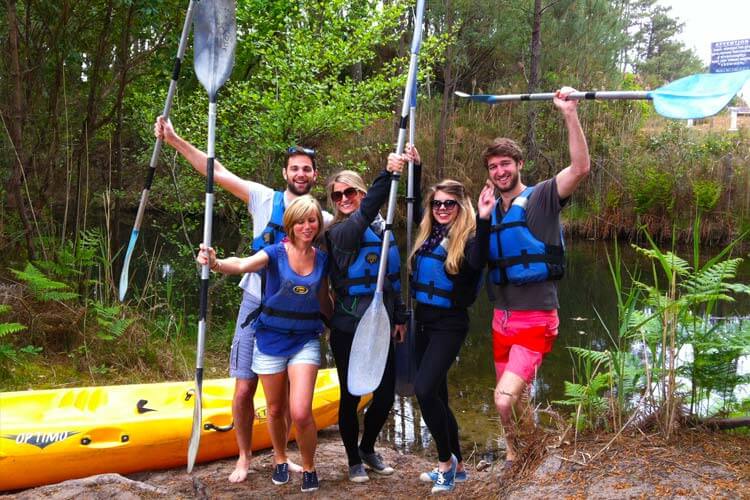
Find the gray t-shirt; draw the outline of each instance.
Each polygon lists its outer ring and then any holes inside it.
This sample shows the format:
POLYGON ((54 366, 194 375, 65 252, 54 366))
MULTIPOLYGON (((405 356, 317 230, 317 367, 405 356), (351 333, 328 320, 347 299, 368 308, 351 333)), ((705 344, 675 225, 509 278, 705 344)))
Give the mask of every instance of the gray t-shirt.
MULTIPOLYGON (((554 177, 537 184, 529 200, 526 212, 527 224, 532 234, 538 239, 546 244, 553 245, 561 245, 560 219, 559 215, 569 198, 561 200, 557 190, 556 178, 554 177)), ((491 285, 495 297, 494 308, 502 310, 550 310, 559 308, 556 280, 518 285, 511 284, 499 285, 491 285)), ((504 215, 502 208, 500 213, 504 215)))

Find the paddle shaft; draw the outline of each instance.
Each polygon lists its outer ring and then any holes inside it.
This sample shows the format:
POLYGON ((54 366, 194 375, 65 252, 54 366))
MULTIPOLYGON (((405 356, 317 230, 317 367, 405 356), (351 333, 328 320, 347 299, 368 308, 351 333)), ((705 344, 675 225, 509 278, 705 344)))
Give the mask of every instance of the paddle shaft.
MULTIPOLYGON (((414 29, 408 73, 403 99, 399 131, 396 146, 396 154, 401 155, 404 150, 412 92, 416 78, 417 62, 419 50, 421 43, 423 13, 424 9, 424 0, 418 0, 416 14, 414 22, 414 29)), ((383 236, 376 288, 376 293, 382 293, 386 273, 388 252, 390 244, 390 238, 395 210, 396 200, 400 175, 393 173, 389 195, 385 229, 383 236)))
MULTIPOLYGON (((411 257, 413 241, 414 207, 415 200, 414 187, 414 163, 411 159, 408 164, 407 179, 407 217, 406 224, 407 228, 406 241, 406 251, 407 259, 411 257)), ((416 119, 416 80, 412 90, 411 103, 409 115, 409 142, 413 145, 415 141, 416 119)), ((407 313, 409 320, 409 330, 413 332, 413 303, 410 291, 410 284, 407 278, 406 285, 407 313)))
MULTIPOLYGON (((123 302, 128 285, 129 265, 140 230, 155 172, 162 146, 162 138, 157 138, 154 145, 144 186, 142 192, 138 209, 131 234, 131 238, 126 253, 120 277, 119 292, 119 299, 123 302)), ((162 114, 165 120, 168 120, 171 110, 183 59, 186 48, 194 11, 194 1, 190 0, 183 26, 177 53, 175 59, 170 83, 162 114)))
MULTIPOLYGON (((576 100, 649 100, 653 99, 651 91, 602 91, 586 92, 578 91, 570 93, 566 98, 576 100)), ((493 95, 473 96, 460 93, 456 93, 462 97, 471 97, 477 100, 482 100, 490 103, 512 101, 538 101, 551 100, 555 97, 555 93, 510 94, 506 95, 493 95)))

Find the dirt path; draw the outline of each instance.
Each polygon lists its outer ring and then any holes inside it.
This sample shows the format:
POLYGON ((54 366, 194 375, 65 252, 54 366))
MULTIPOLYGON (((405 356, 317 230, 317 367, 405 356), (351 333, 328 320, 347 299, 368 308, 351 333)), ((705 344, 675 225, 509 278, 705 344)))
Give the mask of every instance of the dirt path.
MULTIPOLYGON (((691 431, 682 433, 671 444, 649 435, 624 436, 607 447, 610 436, 599 436, 542 452, 537 459, 504 471, 494 466, 480 472, 474 463, 469 464, 470 481, 459 485, 447 498, 588 498, 605 499, 661 497, 666 498, 750 498, 750 438, 733 434, 691 431)), ((255 498, 399 498, 410 499, 428 497, 431 485, 418 481, 419 473, 430 469, 435 463, 417 455, 405 455, 388 448, 378 449, 397 470, 391 477, 374 477, 365 485, 348 482, 345 454, 335 429, 321 431, 317 459, 321 489, 313 495, 300 493, 300 476, 294 473, 289 484, 277 487, 271 483, 271 452, 265 451, 256 456, 247 481, 236 486, 225 481, 234 466, 234 460, 224 460, 198 465, 192 475, 187 475, 183 468, 129 475, 127 479, 118 475, 106 475, 28 490, 2 498, 28 499, 49 498, 57 500, 79 498, 95 499, 178 498, 192 499, 255 498)), ((290 456, 299 459, 294 448, 290 456)))

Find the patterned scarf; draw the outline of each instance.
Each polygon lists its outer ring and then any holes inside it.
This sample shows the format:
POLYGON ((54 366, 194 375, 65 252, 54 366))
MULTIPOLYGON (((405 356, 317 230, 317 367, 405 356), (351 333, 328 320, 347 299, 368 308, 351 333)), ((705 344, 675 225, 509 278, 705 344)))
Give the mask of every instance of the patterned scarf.
POLYGON ((430 234, 428 238, 424 241, 419 250, 420 253, 430 252, 438 246, 448 233, 449 227, 448 225, 434 223, 430 234))

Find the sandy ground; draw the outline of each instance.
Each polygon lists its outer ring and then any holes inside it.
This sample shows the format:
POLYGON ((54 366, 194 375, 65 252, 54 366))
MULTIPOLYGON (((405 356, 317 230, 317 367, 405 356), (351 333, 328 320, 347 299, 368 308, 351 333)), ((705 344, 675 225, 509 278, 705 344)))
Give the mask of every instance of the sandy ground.
MULTIPOLYGON (((627 498, 750 498, 750 437, 709 431, 684 431, 669 443, 658 437, 641 433, 621 437, 611 443, 611 436, 601 435, 558 446, 537 446, 532 458, 505 471, 497 464, 479 472, 475 461, 467 459, 469 481, 458 485, 449 498, 587 498, 604 499, 627 498)), ((422 498, 430 495, 430 484, 418 481, 419 473, 430 469, 435 464, 422 456, 402 454, 392 449, 382 448, 378 450, 397 469, 393 476, 379 477, 372 473, 369 483, 357 484, 348 482, 345 456, 336 429, 321 431, 316 460, 321 484, 318 493, 300 493, 301 475, 293 474, 289 484, 274 486, 270 480, 272 470, 270 450, 256 454, 247 482, 232 485, 226 480, 234 465, 234 460, 224 460, 198 465, 191 476, 183 468, 130 475, 126 478, 115 474, 97 476, 33 489, 2 497, 20 499, 121 499, 154 498, 216 499, 229 498, 422 498)), ((299 458, 292 444, 291 458, 299 458)))

